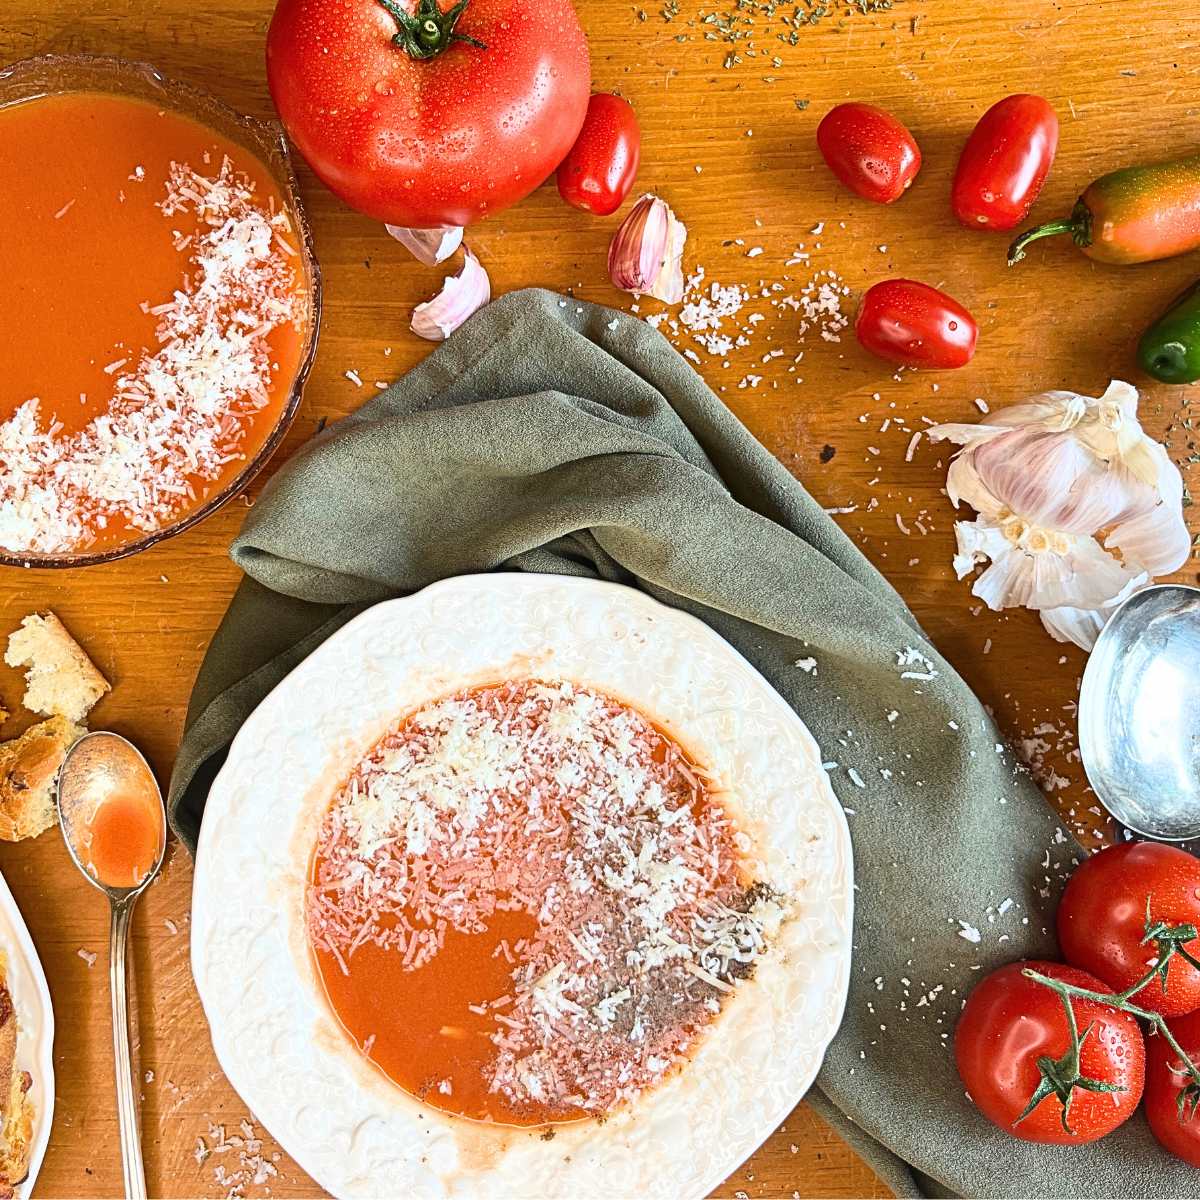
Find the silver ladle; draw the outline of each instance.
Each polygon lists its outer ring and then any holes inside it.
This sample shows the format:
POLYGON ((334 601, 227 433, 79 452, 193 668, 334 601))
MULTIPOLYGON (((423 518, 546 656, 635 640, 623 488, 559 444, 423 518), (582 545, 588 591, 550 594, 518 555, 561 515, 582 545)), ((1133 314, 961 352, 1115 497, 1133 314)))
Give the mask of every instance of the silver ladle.
POLYGON ((57 806, 61 830, 72 859, 88 881, 108 896, 111 908, 110 933, 110 971, 116 1087, 126 1197, 130 1200, 145 1200, 146 1188, 130 1042, 126 955, 129 929, 135 902, 161 868, 166 842, 166 818, 160 789, 145 758, 128 740, 109 732, 94 732, 81 737, 68 752, 57 780, 57 806), (105 884, 88 868, 91 823, 100 806, 116 797, 144 796, 149 813, 151 800, 157 805, 158 851, 152 867, 135 886, 124 887, 105 884))
POLYGON ((1132 595, 1114 611, 1098 638, 1084 671, 1079 704, 1079 744, 1082 762, 1092 788, 1114 818, 1137 834, 1165 841, 1186 841, 1200 836, 1200 589, 1176 584, 1152 586, 1132 595))

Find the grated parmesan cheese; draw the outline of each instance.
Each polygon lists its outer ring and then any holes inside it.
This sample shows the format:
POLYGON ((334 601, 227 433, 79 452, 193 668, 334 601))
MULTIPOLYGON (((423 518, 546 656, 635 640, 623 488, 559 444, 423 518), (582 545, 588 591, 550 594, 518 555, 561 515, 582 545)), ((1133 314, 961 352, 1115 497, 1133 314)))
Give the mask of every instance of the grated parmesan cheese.
POLYGON ((501 999, 478 998, 495 1023, 488 1088, 515 1106, 537 1103, 559 1113, 601 1113, 632 1099, 669 1072, 771 942, 785 913, 773 891, 759 884, 747 889, 740 876, 739 836, 722 808, 707 798, 704 774, 637 712, 588 689, 527 680, 451 696, 415 712, 368 755, 338 794, 323 824, 306 908, 310 941, 348 974, 357 948, 369 943, 402 956, 404 970, 418 970, 441 952, 445 929, 480 934, 496 911, 524 911, 536 917, 537 933, 514 944, 498 943, 494 954, 512 964, 511 987, 501 999))

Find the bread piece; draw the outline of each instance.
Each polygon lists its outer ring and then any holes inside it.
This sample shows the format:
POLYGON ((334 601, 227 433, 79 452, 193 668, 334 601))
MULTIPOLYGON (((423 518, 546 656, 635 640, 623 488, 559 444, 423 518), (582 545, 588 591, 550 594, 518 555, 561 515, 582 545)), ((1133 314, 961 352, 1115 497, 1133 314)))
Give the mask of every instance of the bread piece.
POLYGON ((54 784, 67 750, 85 731, 63 717, 55 716, 30 728, 21 737, 0 743, 0 840, 15 841, 38 836, 56 822, 54 784))
POLYGON ((27 685, 23 703, 32 712, 63 717, 79 724, 110 686, 52 611, 27 615, 9 638, 5 661, 11 667, 27 667, 25 678, 27 685))

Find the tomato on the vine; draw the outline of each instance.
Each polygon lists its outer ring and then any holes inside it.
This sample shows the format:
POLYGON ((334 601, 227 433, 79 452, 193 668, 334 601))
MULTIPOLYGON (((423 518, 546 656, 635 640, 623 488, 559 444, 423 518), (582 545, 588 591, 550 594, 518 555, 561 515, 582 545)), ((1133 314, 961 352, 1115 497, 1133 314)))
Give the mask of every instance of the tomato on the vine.
POLYGON ((1146 1048, 1141 1030, 1132 1015, 1081 997, 1070 999, 1075 1038, 1063 998, 1051 988, 1023 974, 1029 968, 1046 977, 1092 991, 1105 992, 1107 987, 1092 975, 1071 966, 1051 962, 1025 961, 1005 965, 984 978, 970 993, 955 1032, 955 1054, 959 1073, 972 1100, 985 1117, 1020 1139, 1043 1143, 1080 1144, 1099 1139, 1121 1125, 1135 1110, 1143 1092, 1146 1048))
POLYGON ((1065 960, 1102 978, 1114 991, 1123 991, 1149 976, 1149 981, 1131 998, 1136 1005, 1169 1017, 1188 1013, 1200 1007, 1200 860, 1180 848, 1153 842, 1131 842, 1105 848, 1085 860, 1071 875, 1058 908, 1057 933, 1065 960))
MULTIPOLYGON (((1145 1096, 1145 1113, 1152 1132, 1164 1147, 1191 1166, 1200 1167, 1200 1090, 1167 1040, 1159 1034, 1148 1039, 1145 1096)), ((1169 1029, 1183 1051, 1195 1063, 1200 1061, 1200 1011, 1168 1021, 1169 1029)))
POLYGON ((267 74, 272 97, 289 136, 322 181, 347 204, 393 226, 424 228, 466 225, 522 199, 548 178, 568 153, 583 123, 590 90, 589 56, 585 36, 569 0, 461 0, 444 10, 438 0, 418 0, 411 13, 401 0, 278 0, 267 38, 267 74))
POLYGON ((640 131, 634 110, 622 97, 599 92, 590 98, 583 126, 573 146, 557 169, 557 184, 560 195, 569 205, 603 216, 615 212, 631 190, 637 173, 640 155, 640 131))

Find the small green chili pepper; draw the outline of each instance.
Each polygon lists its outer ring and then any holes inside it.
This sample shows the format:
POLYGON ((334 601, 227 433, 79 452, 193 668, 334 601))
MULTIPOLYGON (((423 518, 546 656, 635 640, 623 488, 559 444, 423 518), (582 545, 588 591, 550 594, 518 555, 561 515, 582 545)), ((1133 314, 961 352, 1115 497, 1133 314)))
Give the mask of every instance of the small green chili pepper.
POLYGON ((1146 331, 1139 343, 1137 357, 1140 368, 1154 378, 1168 384, 1186 384, 1200 380, 1200 280, 1177 297, 1167 309, 1146 331))

